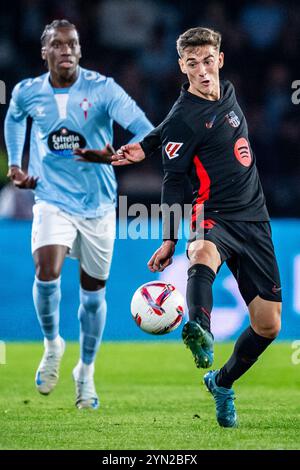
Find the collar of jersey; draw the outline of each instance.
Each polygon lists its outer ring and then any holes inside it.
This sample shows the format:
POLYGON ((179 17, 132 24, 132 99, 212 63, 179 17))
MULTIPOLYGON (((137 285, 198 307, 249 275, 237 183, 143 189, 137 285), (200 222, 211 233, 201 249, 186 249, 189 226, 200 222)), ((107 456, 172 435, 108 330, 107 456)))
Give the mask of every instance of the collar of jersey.
POLYGON ((62 88, 60 89, 52 87, 51 83, 50 82, 50 72, 47 73, 45 77, 44 86, 46 88, 48 88, 48 92, 50 89, 54 94, 61 93, 68 93, 72 92, 77 89, 80 83, 81 73, 82 75, 82 70, 80 66, 78 66, 79 71, 78 76, 76 80, 70 87, 66 88, 62 88), (56 91, 58 90, 63 90, 61 91, 56 91))
POLYGON ((184 97, 192 100, 198 103, 206 104, 219 104, 222 102, 224 95, 224 85, 223 81, 220 81, 220 99, 214 101, 208 100, 192 93, 188 91, 188 87, 190 86, 189 82, 185 82, 182 86, 181 93, 184 97))
POLYGON ((58 88, 52 87, 54 92, 54 94, 68 94, 70 89, 70 87, 64 88, 58 88))

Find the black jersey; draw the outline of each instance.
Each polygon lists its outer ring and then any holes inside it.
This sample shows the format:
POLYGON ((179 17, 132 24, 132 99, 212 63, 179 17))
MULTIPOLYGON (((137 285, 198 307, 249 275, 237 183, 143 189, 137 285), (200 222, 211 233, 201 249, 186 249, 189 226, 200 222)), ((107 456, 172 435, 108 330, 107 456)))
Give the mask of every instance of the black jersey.
POLYGON ((152 153, 157 147, 162 146, 164 177, 162 196, 162 202, 171 205, 177 202, 182 204, 183 196, 184 176, 188 176, 191 182, 193 191, 193 214, 197 205, 203 205, 205 217, 215 215, 227 220, 244 221, 268 221, 269 217, 255 162, 255 158, 249 142, 247 123, 242 111, 237 102, 233 85, 228 81, 220 81, 220 99, 216 101, 206 100, 187 91, 189 85, 185 84, 178 99, 164 121, 146 137, 141 143, 146 155, 152 153))

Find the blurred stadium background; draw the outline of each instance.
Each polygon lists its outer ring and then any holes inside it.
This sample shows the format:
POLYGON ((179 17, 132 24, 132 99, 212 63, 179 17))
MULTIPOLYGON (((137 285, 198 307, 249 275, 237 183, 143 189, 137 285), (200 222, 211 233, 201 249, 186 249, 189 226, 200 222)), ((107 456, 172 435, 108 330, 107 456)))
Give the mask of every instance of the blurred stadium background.
MULTIPOLYGON (((177 97, 184 78, 178 69, 175 42, 178 35, 186 29, 197 25, 210 26, 222 32, 226 63, 221 76, 234 82, 239 100, 248 120, 250 136, 273 223, 274 240, 281 269, 285 307, 281 339, 299 338, 300 324, 300 270, 300 157, 299 106, 292 104, 292 81, 299 79, 300 29, 300 5, 295 2, 274 0, 210 2, 151 0, 95 0, 85 1, 35 0, 12 0, 1 6, 0 25, 0 79, 6 83, 7 104, 13 87, 21 79, 38 75, 45 71, 40 55, 40 37, 45 25, 56 18, 67 18, 77 26, 80 33, 83 56, 81 65, 114 77, 145 111, 154 125, 160 123, 177 97)), ((31 286, 34 273, 30 252, 30 225, 32 196, 30 192, 16 190, 6 183, 7 164, 2 125, 0 132, 0 263, 1 269, 0 340, 29 340, 41 338, 31 299, 31 286)), ((137 286, 152 279, 152 275, 147 271, 146 262, 158 244, 159 240, 117 240, 108 292, 109 316, 105 339, 150 339, 138 330, 130 318, 129 305, 131 296, 137 286)), ((223 268, 215 287, 214 329, 217 339, 224 340, 235 338, 247 322, 246 310, 239 297, 229 272, 223 268)), ((129 198, 128 203, 142 202, 148 205, 159 202, 161 186, 161 164, 158 156, 138 166, 118 170, 119 192, 129 198)), ((62 332, 67 339, 76 339, 78 335, 77 308, 78 268, 75 262, 67 261, 63 277, 62 332)), ((179 244, 174 266, 165 273, 168 279, 184 291, 185 277, 184 241, 179 244)), ((115 126, 115 147, 127 141, 127 134, 115 126)), ((1 105, 0 112, 2 124, 8 105, 1 105)), ((28 146, 26 146, 24 165, 28 159, 28 146)), ((177 331, 169 339, 180 337, 177 331)), ((187 187, 187 202, 191 196, 187 187)))

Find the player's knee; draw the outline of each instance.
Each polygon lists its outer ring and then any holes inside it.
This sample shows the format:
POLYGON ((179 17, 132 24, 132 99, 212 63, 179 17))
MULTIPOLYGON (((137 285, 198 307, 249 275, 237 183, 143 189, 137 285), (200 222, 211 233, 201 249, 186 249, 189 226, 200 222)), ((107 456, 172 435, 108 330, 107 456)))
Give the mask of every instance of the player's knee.
POLYGON ((281 329, 281 320, 280 315, 279 315, 275 313, 269 320, 262 323, 258 323, 256 326, 257 333, 264 337, 269 338, 276 338, 278 335, 281 329))
POLYGON ((102 289, 98 292, 93 291, 91 295, 81 293, 80 300, 81 300, 81 304, 84 310, 85 311, 93 314, 97 314, 102 305, 103 302, 105 302, 104 292, 102 292, 102 289))
POLYGON ((203 250, 194 250, 189 253, 189 257, 191 266, 195 264, 203 264, 210 267, 215 271, 216 271, 219 265, 219 263, 217 257, 212 256, 211 253, 207 252, 203 250))
POLYGON ((203 264, 210 267, 216 272, 221 262, 220 256, 215 246, 211 243, 209 246, 205 245, 204 241, 198 240, 190 244, 188 254, 191 265, 198 264, 203 264))
POLYGON ((59 278, 60 274, 61 274, 59 269, 53 266, 45 265, 41 264, 37 264, 36 267, 36 276, 39 280, 44 281, 52 281, 59 278))

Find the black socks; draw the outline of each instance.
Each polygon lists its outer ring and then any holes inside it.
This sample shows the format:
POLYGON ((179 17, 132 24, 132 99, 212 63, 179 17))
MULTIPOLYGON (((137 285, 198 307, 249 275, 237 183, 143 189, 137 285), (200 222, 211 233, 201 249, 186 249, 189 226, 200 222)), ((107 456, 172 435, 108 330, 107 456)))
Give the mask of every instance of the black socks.
POLYGON ((187 293, 187 303, 189 311, 189 317, 190 321, 195 321, 200 324, 203 329, 210 331, 210 319, 213 302, 212 289, 212 285, 216 276, 213 270, 207 266, 202 264, 195 264, 189 268, 188 272, 187 293))
POLYGON ((243 375, 257 360, 258 358, 271 343, 275 339, 263 337, 259 335, 249 326, 240 336, 237 341, 232 355, 225 365, 221 368, 216 378, 216 385, 227 388, 231 388, 233 382, 243 375))

